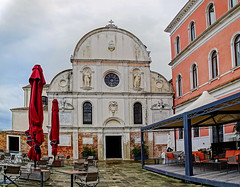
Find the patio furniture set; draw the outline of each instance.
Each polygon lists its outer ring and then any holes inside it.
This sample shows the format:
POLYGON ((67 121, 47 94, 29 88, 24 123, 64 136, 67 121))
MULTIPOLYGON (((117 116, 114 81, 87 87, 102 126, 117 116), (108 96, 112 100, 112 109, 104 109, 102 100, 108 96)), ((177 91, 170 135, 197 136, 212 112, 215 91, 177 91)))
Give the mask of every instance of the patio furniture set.
POLYGON ((95 160, 93 156, 88 156, 87 159, 80 159, 73 162, 73 170, 56 170, 59 172, 71 175, 71 187, 73 187, 74 182, 80 186, 97 186, 97 185, 99 182, 99 174, 97 166, 97 160, 95 160))
MULTIPOLYGON (((199 165, 201 170, 202 166, 204 167, 204 171, 205 171, 206 165, 211 165, 213 169, 216 167, 221 171, 223 166, 225 166, 227 169, 227 174, 229 171, 231 166, 236 165, 239 172, 240 174, 240 150, 225 150, 227 151, 223 154, 218 154, 220 155, 213 157, 215 158, 211 158, 211 155, 207 154, 202 151, 194 151, 192 152, 193 160, 193 164, 198 165, 199 165)), ((176 152, 169 152, 165 153, 165 164, 179 163, 183 163, 184 165, 184 152, 178 151, 176 152)))

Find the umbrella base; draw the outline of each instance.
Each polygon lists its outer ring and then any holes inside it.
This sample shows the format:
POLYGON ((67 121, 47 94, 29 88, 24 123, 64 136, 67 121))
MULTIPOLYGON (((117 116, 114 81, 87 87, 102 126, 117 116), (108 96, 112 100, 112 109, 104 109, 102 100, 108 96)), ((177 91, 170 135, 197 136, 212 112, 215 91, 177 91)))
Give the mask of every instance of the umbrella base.
POLYGON ((64 165, 64 160, 54 160, 52 164, 52 167, 63 167, 64 165))
MULTIPOLYGON (((34 171, 33 169, 31 170, 22 170, 21 172, 20 179, 25 179, 30 180, 41 181, 41 172, 37 171, 34 171)), ((43 174, 43 182, 47 181, 50 177, 50 171, 48 170, 42 170, 43 174)))

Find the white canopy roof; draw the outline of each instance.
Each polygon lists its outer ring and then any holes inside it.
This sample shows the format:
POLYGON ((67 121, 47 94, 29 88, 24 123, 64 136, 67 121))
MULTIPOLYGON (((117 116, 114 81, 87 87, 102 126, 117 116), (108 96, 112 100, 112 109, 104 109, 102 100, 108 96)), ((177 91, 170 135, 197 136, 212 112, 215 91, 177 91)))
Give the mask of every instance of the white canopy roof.
POLYGON ((202 95, 195 101, 192 103, 187 107, 183 110, 176 114, 174 115, 176 115, 192 110, 200 107, 215 101, 217 101, 217 99, 211 95, 206 91, 203 91, 202 95))

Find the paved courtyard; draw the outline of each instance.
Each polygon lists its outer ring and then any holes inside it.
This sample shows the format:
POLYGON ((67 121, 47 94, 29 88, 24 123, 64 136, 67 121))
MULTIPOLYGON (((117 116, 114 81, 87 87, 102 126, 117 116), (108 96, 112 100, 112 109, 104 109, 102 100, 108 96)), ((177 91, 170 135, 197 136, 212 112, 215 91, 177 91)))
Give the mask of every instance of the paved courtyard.
MULTIPOLYGON (((120 187, 124 186, 129 187, 172 187, 177 186, 175 187, 184 186, 198 186, 194 184, 184 183, 183 181, 171 178, 164 176, 145 170, 141 169, 141 163, 132 161, 103 161, 98 163, 98 165, 100 176, 100 182, 97 187, 120 187)), ((72 169, 72 166, 66 166, 61 168, 54 168, 53 173, 48 181, 44 182, 44 187, 52 186, 53 187, 65 187, 70 186, 70 175, 59 173, 54 170, 67 169, 72 169)), ((34 181, 19 179, 19 186, 27 186, 29 187, 40 186, 40 183, 34 181)), ((75 187, 79 185, 74 184, 75 187)))

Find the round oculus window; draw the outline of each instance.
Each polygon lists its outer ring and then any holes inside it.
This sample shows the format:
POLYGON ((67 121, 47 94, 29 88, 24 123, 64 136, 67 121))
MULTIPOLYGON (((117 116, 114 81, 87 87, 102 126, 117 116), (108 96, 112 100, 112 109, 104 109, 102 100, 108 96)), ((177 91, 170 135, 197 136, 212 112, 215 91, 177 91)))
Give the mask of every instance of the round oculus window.
POLYGON ((110 73, 106 75, 104 80, 107 86, 112 87, 116 87, 119 83, 119 79, 118 75, 117 75, 113 73, 110 73))

